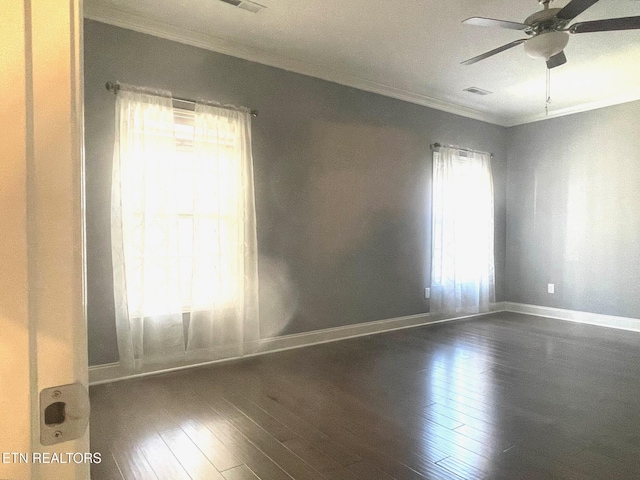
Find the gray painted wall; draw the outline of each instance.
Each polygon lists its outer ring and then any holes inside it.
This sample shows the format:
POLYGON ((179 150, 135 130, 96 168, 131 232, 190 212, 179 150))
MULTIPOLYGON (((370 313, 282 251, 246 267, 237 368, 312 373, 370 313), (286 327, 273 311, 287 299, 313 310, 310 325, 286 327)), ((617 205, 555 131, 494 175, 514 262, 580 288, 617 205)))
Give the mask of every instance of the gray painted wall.
POLYGON ((497 299, 504 300, 506 128, 500 127, 227 56, 91 21, 85 23, 85 85, 89 358, 92 365, 117 361, 110 253, 110 192, 115 96, 104 89, 105 81, 116 81, 171 90, 175 96, 208 99, 260 109, 252 126, 260 273, 261 333, 263 337, 314 330, 419 313, 428 311, 428 303, 423 298, 423 288, 429 285, 430 227, 430 142, 457 144, 494 153, 497 299))
POLYGON ((638 318, 640 311, 640 101, 510 128, 507 176, 507 298, 511 301, 638 318), (547 283, 555 283, 556 294, 547 294, 547 283))

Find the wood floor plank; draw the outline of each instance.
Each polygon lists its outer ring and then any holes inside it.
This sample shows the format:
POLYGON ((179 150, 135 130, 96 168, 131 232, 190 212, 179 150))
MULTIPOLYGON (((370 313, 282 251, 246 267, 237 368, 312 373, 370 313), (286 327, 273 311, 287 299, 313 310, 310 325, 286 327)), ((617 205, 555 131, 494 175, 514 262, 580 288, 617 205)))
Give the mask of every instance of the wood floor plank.
POLYGON ((218 438, 222 440, 234 454, 239 458, 261 479, 286 480, 293 478, 288 474, 250 441, 234 428, 227 424, 223 424, 211 425, 209 422, 208 426, 218 438))
POLYGON ((298 437, 298 435, 258 406, 242 396, 238 394, 229 395, 224 393, 223 397, 228 401, 236 408, 278 440, 284 442, 298 437))
POLYGON ((92 480, 166 479, 285 480, 297 479, 330 480, 452 480, 485 478, 491 480, 553 480, 640 479, 640 338, 640 334, 504 312, 471 319, 374 335, 130 381, 91 387, 91 449, 103 453, 104 464, 92 466, 92 480))
POLYGON ((185 471, 180 462, 173 454, 162 439, 157 433, 151 433, 140 445, 140 449, 159 480, 191 480, 189 474, 185 471))
POLYGON ((261 480, 244 464, 227 470, 222 472, 222 474, 226 480, 261 480))
POLYGON ((224 480, 224 478, 214 467, 207 458, 182 430, 174 430, 161 433, 161 436, 174 455, 180 462, 182 466, 192 479, 204 478, 214 480, 224 480))
POLYGON ((344 467, 337 468, 339 469, 323 472, 323 476, 328 480, 359 480, 356 476, 344 467))
POLYGON ((322 480, 322 475, 316 470, 266 431, 248 418, 237 417, 231 420, 232 424, 247 438, 279 466, 283 470, 295 479, 306 480, 322 480))
POLYGON ((386 474, 380 470, 372 466, 369 462, 365 461, 361 461, 351 465, 347 467, 348 471, 360 479, 367 480, 373 479, 384 480, 392 480, 395 478, 386 474))
POLYGON ((478 469, 461 461, 453 456, 451 456, 437 462, 437 465, 456 475, 460 478, 466 480, 481 480, 487 477, 485 473, 478 469))
MULTIPOLYGON (((303 400, 286 398, 277 393, 278 400, 285 403, 290 408, 298 412, 308 420, 351 451, 355 452, 362 460, 358 461, 357 469, 379 471, 389 475, 391 471, 397 480, 418 479, 423 477, 413 467, 413 462, 416 457, 410 450, 414 447, 406 443, 403 449, 394 443, 394 456, 386 449, 378 448, 373 445, 377 441, 370 439, 366 439, 351 431, 344 428, 344 417, 321 415, 314 409, 309 409, 309 404, 303 400)), ((441 454, 437 459, 444 458, 447 454, 441 454)), ((423 462, 423 458, 417 458, 419 463, 423 462)))
POLYGON ((257 398, 252 398, 258 405, 285 425, 294 432, 301 438, 307 440, 310 444, 336 461, 343 466, 358 462, 362 458, 350 450, 310 424, 276 401, 274 397, 269 397, 265 395, 261 395, 257 398))
POLYGON ((319 472, 322 473, 329 471, 341 470, 342 465, 332 458, 320 450, 316 448, 310 443, 299 437, 283 442, 283 445, 294 453, 319 472))
POLYGON ((242 462, 232 454, 226 446, 207 428, 198 422, 192 420, 182 424, 182 428, 189 437, 198 447, 218 471, 224 471, 242 465, 242 462))
POLYGON ((139 480, 156 479, 157 476, 146 458, 137 445, 128 444, 118 445, 113 446, 113 456, 118 464, 123 477, 127 480, 139 480))
MULTIPOLYGON (((230 457, 221 460, 228 462, 234 466, 239 462, 245 464, 260 478, 272 478, 276 480, 290 480, 290 477, 236 428, 231 424, 230 420, 236 418, 246 418, 243 414, 216 393, 209 396, 193 395, 193 391, 202 391, 204 385, 200 385, 192 391, 185 389, 183 385, 178 388, 170 388, 168 391, 173 393, 173 398, 167 398, 167 403, 175 405, 180 404, 183 411, 182 415, 189 419, 180 425, 188 436, 210 443, 216 447, 223 444, 226 450, 223 454, 229 453, 230 457)), ((204 453, 210 457, 215 456, 205 448, 204 453)), ((219 470, 225 470, 222 464, 219 470)))
POLYGON ((127 477, 124 477, 115 460, 112 453, 108 448, 96 449, 92 448, 92 452, 99 452, 102 460, 98 463, 94 463, 90 465, 91 480, 97 480, 101 479, 108 480, 127 480, 127 477))
POLYGON ((578 471, 585 474, 594 476, 596 478, 609 478, 613 479, 624 478, 640 478, 640 469, 638 465, 628 464, 614 460, 588 448, 579 452, 574 455, 560 459, 559 463, 572 471, 578 471))

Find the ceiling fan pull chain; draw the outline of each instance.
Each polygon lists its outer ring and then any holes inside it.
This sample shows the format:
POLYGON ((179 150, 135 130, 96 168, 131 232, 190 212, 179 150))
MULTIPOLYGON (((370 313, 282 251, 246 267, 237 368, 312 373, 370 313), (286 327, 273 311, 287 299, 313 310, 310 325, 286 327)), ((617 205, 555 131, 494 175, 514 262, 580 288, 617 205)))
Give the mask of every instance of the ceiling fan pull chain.
POLYGON ((548 113, 549 105, 551 102, 551 82, 550 73, 551 71, 548 67, 546 70, 546 93, 545 112, 548 117, 548 113))

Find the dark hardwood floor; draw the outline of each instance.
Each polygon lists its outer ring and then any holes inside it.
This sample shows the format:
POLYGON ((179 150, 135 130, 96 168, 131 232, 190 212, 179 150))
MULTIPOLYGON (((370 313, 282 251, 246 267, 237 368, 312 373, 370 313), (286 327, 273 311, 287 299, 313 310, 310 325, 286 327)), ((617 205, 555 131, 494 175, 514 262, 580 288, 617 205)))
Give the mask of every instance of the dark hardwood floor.
POLYGON ((102 453, 103 462, 92 466, 92 479, 205 479, 236 480, 325 479, 332 480, 505 479, 640 479, 640 334, 510 313, 500 313, 478 318, 375 335, 146 378, 91 387, 91 449, 102 453))

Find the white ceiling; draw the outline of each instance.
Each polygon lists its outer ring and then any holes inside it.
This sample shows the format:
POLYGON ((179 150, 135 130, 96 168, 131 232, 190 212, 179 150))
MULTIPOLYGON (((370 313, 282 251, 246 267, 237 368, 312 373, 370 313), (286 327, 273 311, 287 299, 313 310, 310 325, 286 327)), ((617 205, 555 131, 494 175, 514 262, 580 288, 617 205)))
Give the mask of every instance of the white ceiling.
MULTIPOLYGON (((461 61, 525 36, 517 31, 461 25, 461 21, 474 15, 522 22, 526 17, 541 8, 535 0, 259 0, 267 8, 255 14, 215 0, 84 0, 86 17, 344 84, 502 125, 515 125, 545 118, 545 61, 528 58, 521 45, 473 65, 461 66, 461 61), (472 85, 495 93, 487 96, 478 96, 462 91, 472 85)), ((640 99, 640 30, 572 35, 565 52, 569 62, 551 71, 552 100, 549 117, 640 99)), ((601 0, 575 21, 640 15, 640 0, 601 0)), ((569 0, 556 0, 551 7, 563 7, 569 0)))

